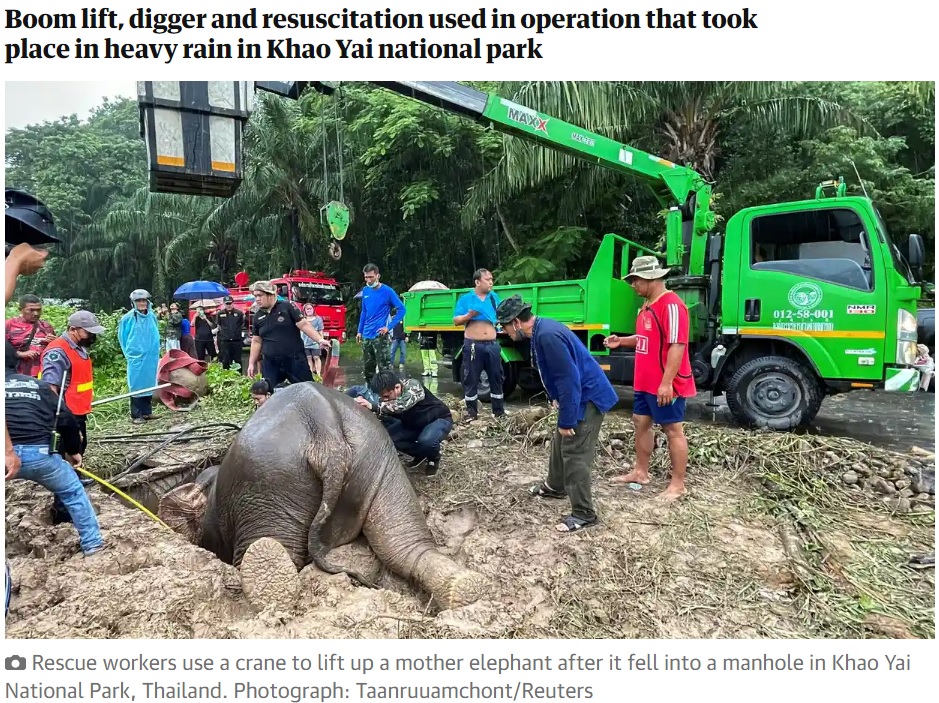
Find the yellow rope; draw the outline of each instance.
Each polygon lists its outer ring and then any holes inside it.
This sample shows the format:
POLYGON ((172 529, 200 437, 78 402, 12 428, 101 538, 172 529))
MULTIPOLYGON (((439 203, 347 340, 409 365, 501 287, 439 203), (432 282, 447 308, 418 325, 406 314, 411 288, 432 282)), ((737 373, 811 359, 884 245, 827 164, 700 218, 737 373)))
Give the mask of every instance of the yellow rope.
POLYGON ((98 482, 134 505, 155 521, 164 527, 171 530, 172 529, 157 516, 140 503, 116 487, 99 477, 80 467, 73 467, 80 473, 98 482))

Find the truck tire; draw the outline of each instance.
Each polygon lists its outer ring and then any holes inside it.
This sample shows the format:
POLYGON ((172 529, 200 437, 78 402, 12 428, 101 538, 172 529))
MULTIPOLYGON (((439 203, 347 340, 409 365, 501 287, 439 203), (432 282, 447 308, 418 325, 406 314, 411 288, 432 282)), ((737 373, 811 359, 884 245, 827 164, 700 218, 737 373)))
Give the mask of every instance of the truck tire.
POLYGON ((810 423, 818 413, 824 396, 823 390, 813 371, 798 361, 785 356, 763 356, 746 362, 734 371, 725 389, 728 405, 736 420, 743 426, 787 431, 810 423))
MULTIPOLYGON (((503 382, 503 395, 506 400, 515 390, 518 384, 518 370, 515 362, 508 363, 503 360, 502 365, 504 377, 503 382)), ((478 388, 478 397, 481 402, 486 403, 491 403, 491 393, 487 375, 484 370, 480 377, 478 388)))

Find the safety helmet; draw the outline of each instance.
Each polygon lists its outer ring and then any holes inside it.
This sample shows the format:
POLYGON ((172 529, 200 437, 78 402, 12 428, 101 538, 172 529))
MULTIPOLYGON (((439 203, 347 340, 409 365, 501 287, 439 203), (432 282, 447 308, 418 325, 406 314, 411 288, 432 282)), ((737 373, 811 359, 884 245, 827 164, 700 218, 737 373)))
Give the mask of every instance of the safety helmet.
POLYGON ((52 214, 46 205, 30 194, 18 189, 5 188, 5 243, 14 246, 23 243, 34 245, 54 244, 61 241, 55 226, 52 214))
POLYGON ((130 295, 131 301, 135 302, 139 300, 149 300, 150 294, 144 289, 135 289, 130 295))

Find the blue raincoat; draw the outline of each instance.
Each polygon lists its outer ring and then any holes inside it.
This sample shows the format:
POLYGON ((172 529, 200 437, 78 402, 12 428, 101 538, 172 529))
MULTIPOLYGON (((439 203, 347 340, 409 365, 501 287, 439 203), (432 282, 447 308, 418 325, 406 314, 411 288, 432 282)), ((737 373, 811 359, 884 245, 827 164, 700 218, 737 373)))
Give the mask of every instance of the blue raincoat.
POLYGON ((127 380, 130 392, 156 386, 157 371, 160 355, 160 339, 157 321, 152 309, 152 305, 148 303, 147 314, 141 314, 134 307, 120 319, 118 330, 118 337, 121 348, 127 360, 127 380))

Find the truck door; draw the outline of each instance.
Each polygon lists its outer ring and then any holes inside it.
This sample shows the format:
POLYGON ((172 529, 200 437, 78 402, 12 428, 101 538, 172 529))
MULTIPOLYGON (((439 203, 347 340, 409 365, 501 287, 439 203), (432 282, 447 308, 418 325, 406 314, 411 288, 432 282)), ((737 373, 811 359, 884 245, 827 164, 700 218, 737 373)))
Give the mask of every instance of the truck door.
POLYGON ((880 248, 871 246, 874 225, 853 208, 843 205, 824 208, 755 212, 743 226, 738 309, 739 333, 744 336, 766 337, 786 340, 800 347, 823 378, 878 381, 883 379, 886 304, 884 279, 885 271, 880 248))

